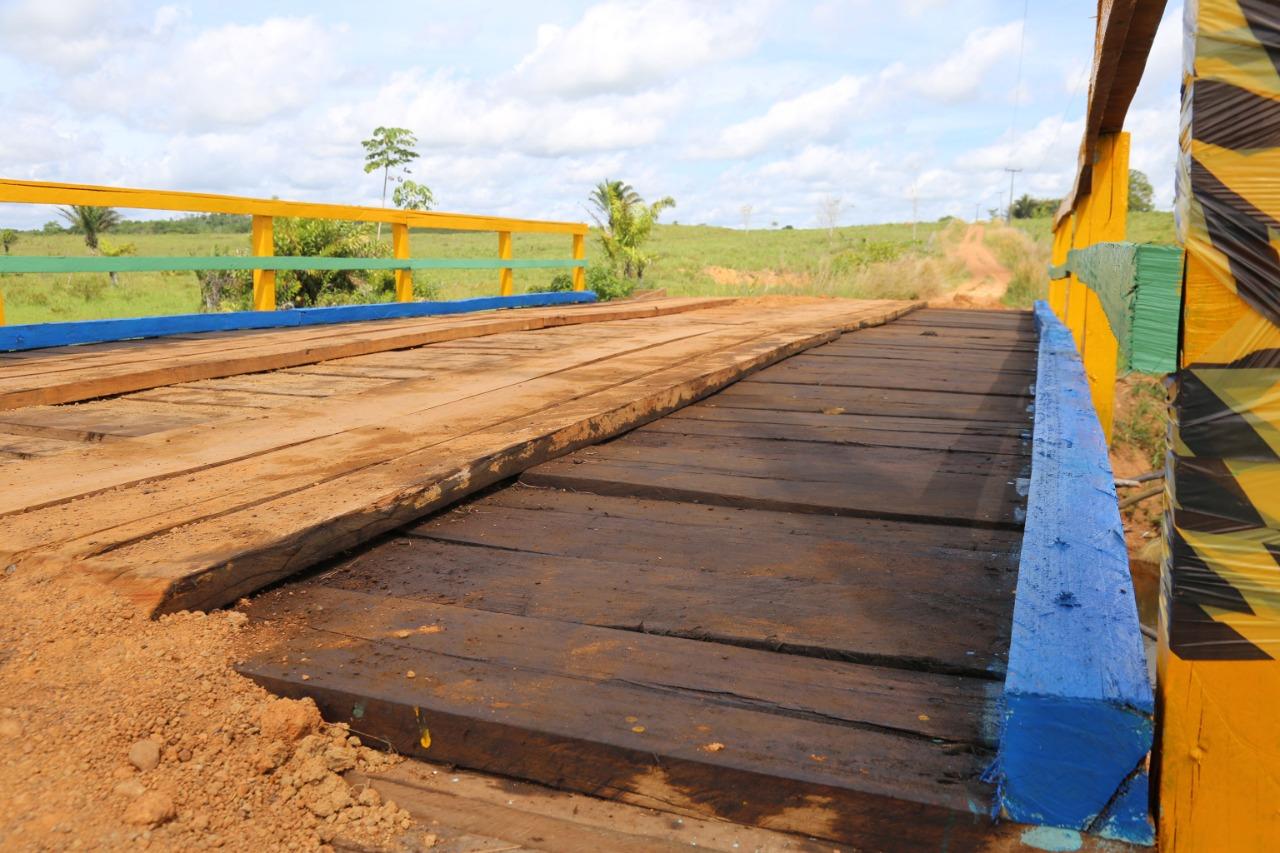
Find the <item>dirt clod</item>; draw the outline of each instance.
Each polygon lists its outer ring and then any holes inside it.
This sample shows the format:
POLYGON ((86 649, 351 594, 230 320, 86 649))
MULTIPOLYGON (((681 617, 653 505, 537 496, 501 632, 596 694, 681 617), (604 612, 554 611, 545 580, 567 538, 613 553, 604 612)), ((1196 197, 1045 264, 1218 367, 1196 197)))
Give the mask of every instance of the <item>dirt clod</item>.
POLYGON ((156 741, 149 739, 144 739, 133 744, 130 748, 128 754, 129 762, 137 769, 144 772, 155 769, 160 764, 161 754, 161 747, 156 741))
POLYGON ((313 701, 309 700, 276 699, 265 707, 259 717, 259 728, 265 737, 290 742, 296 741, 318 729, 322 721, 320 714, 313 701))
POLYGON ((138 796, 125 811, 123 818, 125 822, 133 825, 153 827, 171 820, 176 816, 176 810, 172 797, 165 793, 152 791, 138 796))

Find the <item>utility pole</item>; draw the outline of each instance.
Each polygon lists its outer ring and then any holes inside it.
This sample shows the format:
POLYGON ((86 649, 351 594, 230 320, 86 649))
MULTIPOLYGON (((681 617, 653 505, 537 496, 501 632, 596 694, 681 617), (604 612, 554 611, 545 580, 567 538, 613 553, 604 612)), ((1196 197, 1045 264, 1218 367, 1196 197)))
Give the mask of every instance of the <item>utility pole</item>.
POLYGON ((981 202, 975 202, 975 212, 973 220, 974 223, 980 222, 979 221, 981 202))
POLYGON ((1009 205, 1007 209, 1006 224, 1011 224, 1012 218, 1012 209, 1014 197, 1014 181, 1016 174, 1023 170, 1019 168, 1005 167, 1005 171, 1010 173, 1009 205))

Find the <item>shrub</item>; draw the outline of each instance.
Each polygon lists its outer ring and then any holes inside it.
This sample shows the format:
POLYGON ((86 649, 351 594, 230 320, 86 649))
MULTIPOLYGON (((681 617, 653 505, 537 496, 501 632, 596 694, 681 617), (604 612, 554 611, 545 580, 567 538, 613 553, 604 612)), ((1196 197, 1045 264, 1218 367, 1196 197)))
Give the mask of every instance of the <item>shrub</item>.
MULTIPOLYGON (((630 297, 635 289, 635 282, 621 277, 613 268, 607 265, 592 265, 586 269, 586 289, 594 292, 601 301, 630 297)), ((573 290, 572 273, 559 273, 553 277, 548 285, 537 285, 529 287, 526 292, 532 293, 551 292, 564 292, 573 290)))

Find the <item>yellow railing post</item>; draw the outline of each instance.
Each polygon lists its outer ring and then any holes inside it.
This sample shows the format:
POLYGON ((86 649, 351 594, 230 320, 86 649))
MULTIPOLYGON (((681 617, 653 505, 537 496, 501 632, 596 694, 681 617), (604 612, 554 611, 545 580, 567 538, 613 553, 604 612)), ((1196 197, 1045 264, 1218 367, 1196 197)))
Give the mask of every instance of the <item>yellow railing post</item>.
MULTIPOLYGON (((406 259, 410 258, 409 228, 407 224, 393 223, 392 227, 393 249, 394 257, 398 259, 406 259)), ((396 301, 401 302, 413 302, 413 278, 411 269, 396 270, 395 277, 396 301)))
MULTIPOLYGON (((572 238, 572 258, 575 260, 585 260, 585 234, 574 234, 572 238)), ((585 269, 580 266, 574 268, 572 273, 573 281, 573 288, 576 292, 585 290, 585 269)), ((0 314, 0 322, 2 322, 2 314, 0 314)))
MULTIPOLYGON (((1090 244, 1123 241, 1126 235, 1130 136, 1127 132, 1100 135, 1088 204, 1090 244)), ((1100 299, 1094 290, 1082 286, 1084 298, 1083 329, 1081 352, 1096 411, 1108 444, 1112 435, 1115 387, 1117 375, 1118 341, 1109 323, 1100 299)))
MULTIPOLYGON (((514 277, 512 268, 500 268, 500 294, 504 296, 512 295, 514 291, 514 277)), ((499 231, 499 258, 505 260, 512 258, 512 233, 508 231, 499 231)))
MULTIPOLYGON (((1062 219, 1054 230, 1051 265, 1060 266, 1066 263, 1071 245, 1076 215, 1072 213, 1062 219)), ((1065 324, 1067 313, 1067 291, 1070 278, 1052 279, 1049 285, 1049 305, 1054 314, 1065 324)))
MULTIPOLYGON (((276 309, 275 278, 275 271, 256 269, 253 273, 253 310, 270 311, 276 309)), ((272 216, 254 215, 252 220, 251 239, 251 251, 254 256, 266 257, 274 255, 273 228, 272 216)))

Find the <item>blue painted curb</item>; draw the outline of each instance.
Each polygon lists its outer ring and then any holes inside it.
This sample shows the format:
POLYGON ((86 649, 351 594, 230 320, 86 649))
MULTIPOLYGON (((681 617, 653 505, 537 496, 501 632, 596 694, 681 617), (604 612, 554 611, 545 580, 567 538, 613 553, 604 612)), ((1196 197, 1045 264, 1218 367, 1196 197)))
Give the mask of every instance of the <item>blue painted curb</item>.
POLYGON ((194 314, 17 325, 0 327, 0 351, 17 351, 41 348, 203 332, 291 327, 462 313, 499 309, 577 304, 595 302, 597 296, 591 291, 574 292, 570 291, 439 301, 373 304, 282 310, 194 314))
POLYGON ((1036 302, 1035 315, 1040 337, 1035 400, 1031 480, 1016 592, 1009 660, 1002 702, 1002 728, 997 759, 988 776, 997 783, 1000 813, 1013 821, 1093 832, 1125 841, 1148 844, 1155 840, 1149 813, 1147 762, 1152 747, 1154 702, 1147 671, 1122 526, 1106 444, 1072 335, 1043 302, 1036 302))

